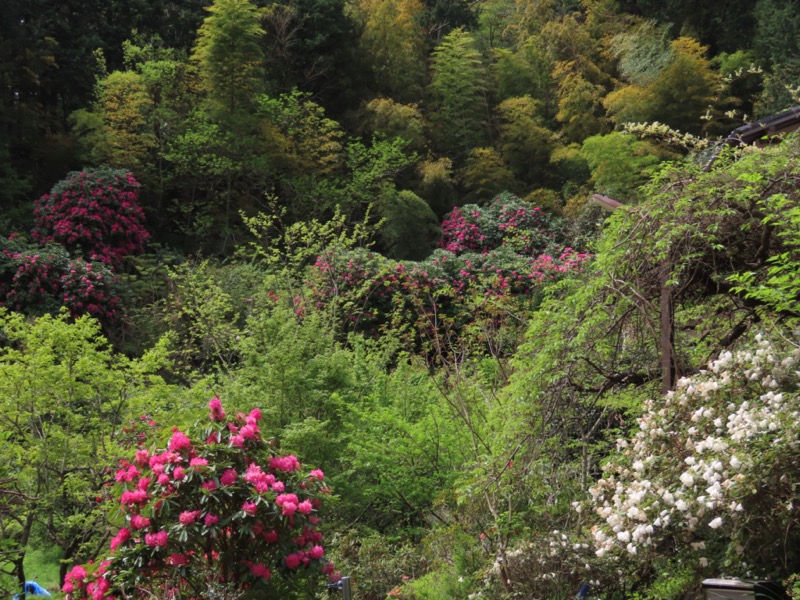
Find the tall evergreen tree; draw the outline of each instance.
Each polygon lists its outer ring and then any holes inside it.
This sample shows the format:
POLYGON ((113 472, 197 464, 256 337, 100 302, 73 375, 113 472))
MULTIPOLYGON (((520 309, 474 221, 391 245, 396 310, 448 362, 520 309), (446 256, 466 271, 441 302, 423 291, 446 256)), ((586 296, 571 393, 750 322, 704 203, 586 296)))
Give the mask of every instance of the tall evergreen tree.
POLYGON ((193 58, 198 64, 204 87, 207 92, 213 110, 228 118, 234 117, 235 113, 254 107, 258 93, 264 88, 264 54, 260 44, 261 38, 265 33, 260 24, 258 10, 249 0, 216 0, 208 9, 210 13, 199 30, 193 58))
POLYGON ((473 36, 462 29, 456 29, 447 35, 434 51, 431 63, 432 77, 429 87, 433 109, 431 116, 434 139, 439 150, 450 155, 457 160, 463 160, 472 148, 485 145, 488 138, 487 71, 480 54, 476 48, 473 36))

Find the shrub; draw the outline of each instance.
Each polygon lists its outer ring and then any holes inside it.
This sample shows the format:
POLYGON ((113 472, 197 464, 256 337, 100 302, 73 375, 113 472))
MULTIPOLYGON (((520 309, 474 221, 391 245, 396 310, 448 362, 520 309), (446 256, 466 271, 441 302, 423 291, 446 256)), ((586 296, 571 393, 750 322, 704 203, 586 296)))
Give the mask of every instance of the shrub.
POLYGON ((57 310, 62 306, 67 307, 73 316, 88 314, 106 323, 116 318, 120 302, 116 289, 116 277, 107 266, 97 262, 88 262, 80 258, 71 259, 64 249, 58 246, 50 245, 37 249, 18 239, 0 237, 0 305, 19 312, 38 314, 57 310))
POLYGON ((233 595, 283 598, 298 588, 313 586, 320 571, 332 574, 332 565, 325 563, 318 514, 322 495, 328 493, 322 470, 305 470, 294 455, 280 456, 260 436, 258 408, 228 420, 220 402, 216 397, 209 402, 211 425, 185 433, 175 428, 166 448, 155 450, 140 448, 131 462, 124 462, 116 473, 116 516, 124 521, 110 543, 110 555, 98 565, 75 566, 67 576, 63 589, 69 599, 91 598, 95 600, 116 595, 143 598, 162 593, 206 597, 222 590, 233 595))
POLYGON ((473 252, 458 255, 446 250, 438 250, 424 262, 395 262, 363 250, 341 253, 330 252, 320 256, 314 266, 309 284, 311 299, 318 308, 333 307, 340 322, 350 329, 376 336, 387 331, 408 332, 415 346, 431 341, 446 332, 451 340, 459 339, 467 327, 478 323, 483 330, 487 324, 494 330, 500 329, 498 319, 516 323, 510 303, 533 295, 545 284, 571 271, 579 270, 589 257, 566 247, 557 258, 545 254, 535 257, 518 254, 506 245, 482 254, 473 252))
POLYGON ((726 351, 697 374, 683 379, 664 397, 648 401, 633 437, 619 441, 620 454, 605 465, 604 475, 591 490, 593 509, 600 518, 593 532, 598 557, 607 554, 626 555, 644 562, 668 546, 701 571, 714 574, 722 569, 733 575, 786 576, 800 568, 800 520, 797 513, 798 491, 797 441, 800 434, 799 350, 759 334, 753 343, 735 351, 726 351))
POLYGON ((139 184, 130 173, 120 170, 101 168, 69 173, 67 177, 53 187, 50 193, 43 196, 35 202, 33 238, 43 245, 53 243, 62 245, 71 255, 100 261, 116 268, 122 265, 126 256, 142 252, 149 235, 144 226, 144 214, 138 203, 138 192, 139 184))
POLYGON ((505 193, 500 195, 486 208, 471 204, 455 208, 445 219, 442 224, 442 236, 438 246, 456 254, 468 252, 485 253, 505 246, 517 253, 527 256, 534 256, 544 253, 549 247, 563 244, 563 235, 559 221, 538 207, 528 204, 511 194, 505 193))

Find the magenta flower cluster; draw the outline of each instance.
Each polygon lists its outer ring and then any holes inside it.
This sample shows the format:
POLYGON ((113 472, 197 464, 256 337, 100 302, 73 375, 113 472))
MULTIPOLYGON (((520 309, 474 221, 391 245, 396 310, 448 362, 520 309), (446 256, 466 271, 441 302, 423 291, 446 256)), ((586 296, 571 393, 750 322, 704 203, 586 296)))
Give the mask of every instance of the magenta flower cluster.
POLYGON ((442 236, 439 243, 439 247, 457 255, 465 253, 486 253, 504 246, 523 256, 537 256, 549 249, 563 244, 563 236, 558 219, 549 214, 509 193, 504 193, 493 200, 488 206, 466 205, 454 208, 452 212, 446 216, 442 224, 442 236))
MULTIPOLYGON (((466 329, 486 319, 496 325, 514 311, 500 305, 534 295, 546 283, 581 268, 590 256, 557 244, 563 237, 555 220, 538 209, 510 195, 503 195, 487 208, 474 206, 455 209, 444 223, 443 247, 423 262, 392 262, 374 253, 361 250, 344 253, 329 252, 318 257, 309 280, 310 300, 319 308, 334 305, 345 315, 351 329, 377 336, 387 328, 412 332, 415 347, 437 338, 455 339, 466 329), (552 254, 544 253, 545 248, 551 249, 552 254)), ((299 314, 303 314, 303 304, 297 304, 299 314)))
POLYGON ((35 225, 31 236, 41 244, 58 244, 66 248, 71 255, 83 257, 119 268, 127 256, 142 252, 149 235, 144 226, 144 213, 138 202, 139 184, 130 173, 121 170, 97 169, 71 173, 48 193, 35 202, 34 213, 35 225))
POLYGON ((80 258, 70 258, 63 248, 53 245, 42 248, 32 247, 13 235, 11 238, 0 238, 0 305, 19 312, 39 312, 56 311, 62 306, 67 307, 73 316, 88 314, 106 322, 116 319, 120 300, 115 288, 116 276, 107 266, 96 262, 87 262, 80 258))
POLYGON ((89 314, 107 323, 116 319, 121 300, 115 289, 117 281, 115 271, 123 265, 127 256, 141 252, 149 235, 144 226, 144 214, 138 203, 138 183, 129 172, 104 168, 71 173, 47 194, 35 202, 33 238, 39 244, 38 248, 25 243, 14 234, 7 239, 0 239, 0 304, 13 310, 31 313, 55 312, 64 305, 75 316, 89 314))
POLYGON ((321 499, 329 493, 322 470, 314 469, 307 473, 295 455, 276 455, 260 433, 261 412, 257 409, 227 419, 219 398, 209 401, 209 427, 188 432, 174 429, 164 449, 138 448, 131 462, 123 461, 116 472, 116 514, 121 523, 109 545, 109 557, 98 565, 76 565, 67 576, 63 590, 69 600, 121 597, 150 597, 157 589, 171 596, 206 588, 210 583, 224 584, 238 591, 270 596, 275 577, 294 581, 326 574, 335 578, 332 564, 324 561, 323 534, 318 530, 321 499))

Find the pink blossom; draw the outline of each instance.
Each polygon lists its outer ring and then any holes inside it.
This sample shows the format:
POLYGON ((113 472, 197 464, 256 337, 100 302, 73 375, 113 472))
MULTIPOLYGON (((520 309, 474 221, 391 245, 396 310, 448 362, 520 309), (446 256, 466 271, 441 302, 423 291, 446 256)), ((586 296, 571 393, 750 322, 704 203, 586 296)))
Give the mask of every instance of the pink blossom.
POLYGON ((283 482, 281 481, 275 481, 271 486, 273 490, 277 493, 281 493, 285 491, 285 486, 283 482))
POLYGON ((168 559, 168 563, 174 566, 182 566, 190 564, 190 558, 183 554, 176 553, 171 555, 168 559))
POLYGON ((324 548, 318 545, 314 545, 309 551, 308 549, 307 555, 314 560, 318 560, 322 558, 324 554, 324 548))
POLYGON ((315 469, 310 472, 309 477, 320 481, 324 480, 324 474, 322 470, 320 469, 315 469))
POLYGON ((242 510, 246 515, 252 516, 255 514, 257 506, 254 502, 245 501, 242 506, 242 510))
POLYGON ((149 518, 136 514, 131 516, 131 527, 135 530, 142 529, 149 526, 151 522, 149 518))
POLYGON ((138 490, 131 491, 124 491, 120 498, 120 503, 124 505, 128 505, 143 504, 147 501, 148 495, 146 490, 138 490))
POLYGON ((158 477, 157 481, 159 485, 164 486, 166 486, 170 484, 170 477, 165 473, 161 473, 158 477))
POLYGON ((149 485, 151 482, 151 478, 149 477, 141 477, 137 483, 137 488, 141 490, 146 490, 149 485))
POLYGON ((181 466, 177 466, 173 471, 172 475, 175 480, 180 480, 184 478, 185 474, 185 470, 181 466))
POLYGON ((204 521, 204 523, 207 528, 209 528, 214 525, 219 521, 219 517, 210 513, 209 513, 205 516, 204 521))
POLYGON ((285 472, 291 472, 300 468, 300 464, 295 455, 289 455, 282 457, 274 457, 270 459, 269 467, 273 469, 285 472))
POLYGON ((237 476, 237 472, 233 469, 226 469, 220 478, 220 483, 224 486, 229 486, 236 482, 237 476))
POLYGON ((169 450, 173 452, 178 452, 178 451, 191 448, 191 442, 189 438, 183 433, 179 431, 175 431, 172 436, 169 443, 169 450))
POLYGON ((85 569, 79 565, 75 565, 71 570, 66 576, 65 579, 73 582, 74 583, 79 583, 86 580, 88 575, 85 569))
POLYGON ((201 513, 200 509, 193 511, 184 511, 180 513, 179 517, 179 521, 183 526, 187 526, 195 522, 201 513))
POLYGON ((146 450, 136 450, 136 462, 142 467, 146 465, 148 460, 150 460, 150 453, 146 450))
POLYGON ((210 492, 212 492, 216 490, 217 489, 217 485, 214 480, 208 480, 202 484, 202 488, 210 492))
POLYGON ((241 437, 245 439, 254 439, 259 431, 259 429, 255 426, 248 424, 241 428, 240 433, 241 437))
POLYGON ((160 531, 155 533, 149 533, 145 535, 145 542, 148 546, 153 547, 162 547, 167 545, 168 539, 168 533, 165 531, 160 531))
POLYGON ((129 529, 125 528, 121 528, 118 532, 116 536, 111 540, 110 545, 112 552, 120 545, 124 543, 130 539, 131 533, 129 529))
POLYGON ((212 421, 222 421, 225 417, 225 413, 222 407, 221 401, 217 396, 209 401, 209 408, 211 413, 210 417, 212 421))
POLYGON ((284 558, 285 564, 288 569, 295 569, 299 567, 301 563, 302 559, 302 555, 297 553, 291 554, 284 558))
POLYGON ((281 494, 277 496, 275 502, 278 506, 282 506, 288 503, 292 503, 296 505, 300 502, 298 498, 293 492, 288 494, 281 494))
POLYGON ((266 567, 263 563, 259 563, 250 565, 250 570, 253 575, 257 577, 262 577, 268 580, 271 575, 270 569, 266 567))
POLYGON ((235 436, 231 436, 230 440, 231 444, 233 447, 242 448, 244 447, 245 438, 241 435, 233 435, 235 436))
POLYGON ((302 514, 307 515, 311 513, 313 509, 311 502, 307 500, 300 502, 297 506, 297 510, 302 514))
POLYGON ((198 457, 196 457, 191 459, 190 463, 190 467, 194 467, 195 468, 208 466, 208 460, 204 458, 198 457))
POLYGON ((102 600, 106 593, 110 588, 110 582, 106 579, 100 576, 96 581, 94 590, 92 592, 92 600, 102 600))
POLYGON ((254 418, 257 422, 258 421, 262 419, 262 414, 259 408, 254 408, 250 411, 249 416, 254 418))
POLYGON ((277 531, 273 530, 270 531, 263 534, 263 539, 268 543, 275 543, 278 541, 279 537, 277 531))

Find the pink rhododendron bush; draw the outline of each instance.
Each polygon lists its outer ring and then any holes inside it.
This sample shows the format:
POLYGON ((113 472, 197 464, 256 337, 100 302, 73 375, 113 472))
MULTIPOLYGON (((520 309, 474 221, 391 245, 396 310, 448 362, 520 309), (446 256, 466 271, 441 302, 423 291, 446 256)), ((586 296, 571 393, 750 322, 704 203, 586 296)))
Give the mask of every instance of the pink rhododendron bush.
POLYGON ((50 192, 36 201, 34 209, 35 225, 32 235, 40 244, 59 244, 68 250, 71 255, 99 261, 116 268, 122 265, 126 256, 141 253, 149 236, 144 226, 144 213, 138 202, 139 184, 130 173, 118 169, 100 168, 71 173, 63 180, 56 184, 50 192))
POLYGON ((455 208, 445 218, 442 224, 442 236, 439 243, 439 247, 458 255, 464 253, 484 253, 504 247, 524 256, 537 256, 551 250, 563 247, 564 235, 560 221, 551 214, 518 198, 506 191, 497 197, 486 207, 470 204, 455 208))
POLYGON ((175 429, 165 449, 140 448, 117 472, 112 518, 119 521, 106 558, 98 563, 72 567, 62 588, 68 599, 119 597, 202 597, 225 590, 233 595, 266 598, 287 598, 294 591, 314 588, 323 572, 333 576, 332 565, 324 560, 323 538, 318 528, 321 497, 328 493, 321 470, 306 470, 294 455, 278 455, 260 435, 261 411, 227 417, 218 397, 209 401, 210 425, 186 433, 175 429))
POLYGON ((15 236, 7 238, 0 236, 0 305, 19 312, 38 314, 57 311, 64 305, 73 316, 88 314, 106 323, 113 322, 117 317, 121 300, 117 288, 117 276, 102 262, 91 262, 78 258, 71 258, 63 248, 53 244, 41 248, 34 246, 15 236))
POLYGON ((674 391, 647 402, 632 439, 619 441, 619 455, 606 465, 604 475, 591 490, 592 506, 600 519, 592 531, 597 556, 614 555, 641 562, 665 553, 679 557, 708 576, 724 573, 740 576, 784 577, 800 568, 800 351, 795 345, 758 335, 753 343, 738 350, 724 352, 699 373, 679 380, 674 391))

